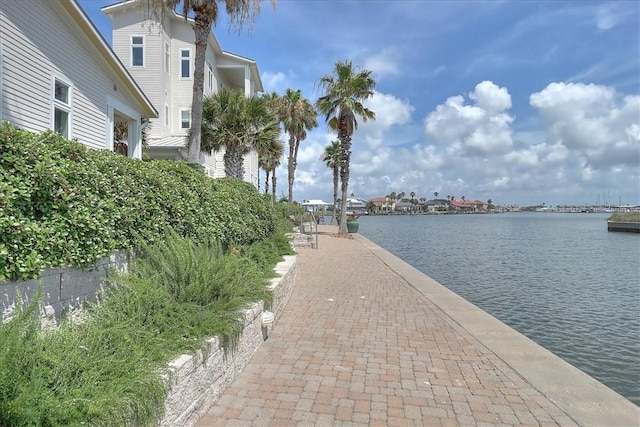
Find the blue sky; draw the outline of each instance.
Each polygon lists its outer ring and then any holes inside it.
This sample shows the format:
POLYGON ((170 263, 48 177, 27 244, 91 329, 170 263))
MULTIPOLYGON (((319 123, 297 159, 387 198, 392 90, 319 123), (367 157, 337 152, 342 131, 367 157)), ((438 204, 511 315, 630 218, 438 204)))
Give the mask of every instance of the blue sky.
MULTIPOLYGON (((274 10, 265 2, 251 33, 230 31, 223 15, 214 31, 224 50, 257 60, 265 90, 283 92, 287 88, 299 89, 313 102, 320 96, 315 87, 319 77, 332 72, 335 61, 348 59, 372 72, 377 84, 375 95, 367 104, 378 115, 376 121, 362 123, 354 135, 350 189, 357 197, 369 198, 394 192, 416 193, 416 197, 433 198, 433 193, 522 205, 541 204, 625 203, 640 204, 640 2, 555 1, 279 0, 274 10)), ((320 117, 320 126, 310 133, 300 148, 294 193, 295 199, 332 199, 332 173, 318 159, 333 138, 320 117)), ((111 24, 99 9, 112 0, 80 0, 82 7, 110 42, 111 24)), ((278 172, 279 194, 286 194, 286 159, 278 172)))

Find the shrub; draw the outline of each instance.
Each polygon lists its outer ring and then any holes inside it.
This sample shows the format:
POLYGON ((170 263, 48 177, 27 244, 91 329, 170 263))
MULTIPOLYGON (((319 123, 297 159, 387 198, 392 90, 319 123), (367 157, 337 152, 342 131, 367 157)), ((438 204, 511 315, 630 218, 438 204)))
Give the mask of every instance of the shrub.
POLYGON ((200 242, 171 233, 155 244, 143 244, 143 249, 132 265, 129 273, 112 275, 113 286, 108 289, 101 305, 91 307, 83 324, 64 323, 60 329, 43 333, 33 312, 37 301, 32 302, 28 309, 0 327, 0 426, 41 425, 155 425, 162 414, 167 391, 162 376, 168 362, 178 355, 202 348, 205 338, 215 335, 219 336, 225 349, 233 348, 242 330, 243 311, 250 304, 261 299, 269 301, 268 281, 251 259, 235 253, 224 253, 214 238, 200 242))
POLYGON ((139 235, 151 242, 156 241, 168 229, 199 241, 215 237, 224 247, 234 244, 246 245, 264 239, 274 231, 276 222, 273 209, 251 184, 230 178, 214 180, 183 162, 163 161, 145 162, 128 158, 106 150, 91 150, 77 142, 67 140, 51 132, 36 134, 21 130, 5 122, 0 127, 0 279, 28 279, 37 277, 44 267, 82 266, 89 265, 113 250, 133 248, 139 235))
POLYGON ((268 277, 274 277, 273 266, 283 260, 283 255, 290 255, 295 253, 291 246, 289 238, 285 235, 284 230, 280 229, 266 239, 249 246, 243 247, 240 250, 243 255, 255 262, 262 271, 268 277))

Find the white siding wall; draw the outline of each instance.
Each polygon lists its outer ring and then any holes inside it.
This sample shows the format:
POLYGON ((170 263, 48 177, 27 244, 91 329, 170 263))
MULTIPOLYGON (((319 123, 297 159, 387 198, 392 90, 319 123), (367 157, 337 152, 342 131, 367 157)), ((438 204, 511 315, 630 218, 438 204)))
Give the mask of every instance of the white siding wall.
POLYGON ((171 30, 171 23, 168 19, 164 28, 161 55, 162 84, 161 103, 157 108, 161 109, 159 120, 160 124, 156 126, 162 129, 162 135, 171 135, 173 131, 174 117, 171 113, 170 108, 173 89, 171 74, 176 71, 175 57, 176 59, 178 53, 174 52, 173 45, 170 34, 171 30), (165 44, 169 44, 170 60, 168 75, 165 71, 164 65, 165 57, 165 44), (169 106, 169 117, 165 119, 165 106, 169 106), (168 121, 168 127, 166 124, 168 121))
MULTIPOLYGON (((0 37, 0 121, 4 120, 3 119, 3 110, 4 106, 3 97, 3 52, 2 37, 0 37)), ((0 24, 1 25, 2 21, 1 20, 2 19, 0 16, 0 24)), ((3 28, 0 26, 0 29, 3 28)), ((0 35, 1 33, 1 29, 0 31, 0 35)))
POLYGON ((174 135, 188 135, 188 129, 180 129, 180 113, 182 109, 190 109, 192 100, 193 88, 193 65, 195 54, 194 35, 193 30, 189 24, 185 22, 181 25, 173 24, 172 29, 173 49, 171 81, 173 90, 170 104, 174 127, 174 135), (180 53, 181 49, 191 49, 191 78, 187 79, 180 78, 180 53))
POLYGON ((259 183, 258 182, 258 175, 259 171, 258 164, 258 155, 256 151, 252 150, 244 159, 244 180, 252 184, 257 188, 259 183))
POLYGON ((152 26, 149 21, 145 21, 145 13, 143 9, 129 8, 126 12, 113 14, 112 19, 113 30, 112 37, 112 47, 116 54, 161 116, 157 119, 152 119, 149 137, 154 138, 163 136, 164 113, 165 93, 168 83, 163 71, 164 47, 164 32, 157 26, 152 26), (144 67, 131 67, 131 36, 144 36, 144 67))
POLYGON ((137 105, 124 90, 124 84, 115 76, 110 67, 58 3, 44 0, 29 1, 28 7, 17 1, 3 1, 0 10, 0 36, 3 46, 2 118, 28 130, 40 132, 51 128, 52 116, 52 78, 57 76, 72 83, 72 119, 70 136, 93 148, 105 148, 107 144, 107 96, 125 105, 137 105))

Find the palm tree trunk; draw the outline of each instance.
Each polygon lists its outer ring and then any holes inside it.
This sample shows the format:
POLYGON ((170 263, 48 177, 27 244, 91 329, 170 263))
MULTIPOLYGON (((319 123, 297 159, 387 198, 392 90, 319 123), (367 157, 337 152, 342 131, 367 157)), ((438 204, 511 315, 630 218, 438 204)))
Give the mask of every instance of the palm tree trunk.
POLYGON ((294 152, 295 138, 292 136, 290 136, 289 141, 289 146, 288 169, 288 197, 289 203, 293 203, 293 187, 295 171, 295 163, 294 152))
POLYGON ((276 180, 277 182, 276 173, 276 169, 277 168, 273 167, 272 172, 272 179, 271 177, 272 183, 272 195, 273 201, 275 204, 276 200, 276 180))
POLYGON ((198 164, 199 162, 201 147, 201 133, 204 79, 204 67, 209 34, 210 34, 213 20, 210 15, 211 11, 207 7, 215 7, 217 11, 217 2, 209 2, 211 4, 202 8, 193 7, 194 13, 195 55, 193 70, 193 90, 191 114, 191 126, 188 138, 188 156, 187 161, 192 164, 198 164))
POLYGON ((348 197, 349 170, 351 138, 348 134, 344 134, 339 136, 342 150, 341 156, 340 175, 341 179, 342 199, 340 221, 338 235, 348 235, 347 226, 347 214, 346 208, 348 197))
POLYGON ((268 194, 269 188, 268 183, 269 185, 270 171, 271 170, 267 169, 265 171, 266 178, 265 179, 265 186, 264 193, 267 194, 268 194))
POLYGON ((335 223, 336 216, 337 202, 338 194, 339 176, 339 172, 340 172, 338 164, 335 164, 333 168, 333 208, 331 224, 335 223))
POLYGON ((225 168, 225 174, 230 177, 233 177, 239 179, 243 179, 244 171, 243 162, 243 158, 242 154, 237 150, 230 149, 227 147, 223 156, 225 168))

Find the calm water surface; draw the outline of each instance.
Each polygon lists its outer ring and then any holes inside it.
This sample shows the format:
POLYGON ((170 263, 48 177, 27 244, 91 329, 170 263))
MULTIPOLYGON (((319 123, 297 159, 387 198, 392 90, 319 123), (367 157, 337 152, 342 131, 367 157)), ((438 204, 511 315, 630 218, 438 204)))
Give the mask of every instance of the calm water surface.
POLYGON ((365 216, 360 218, 360 233, 458 294, 639 405, 640 397, 640 234, 608 232, 605 220, 608 214, 508 213, 491 215, 445 215, 365 216))

